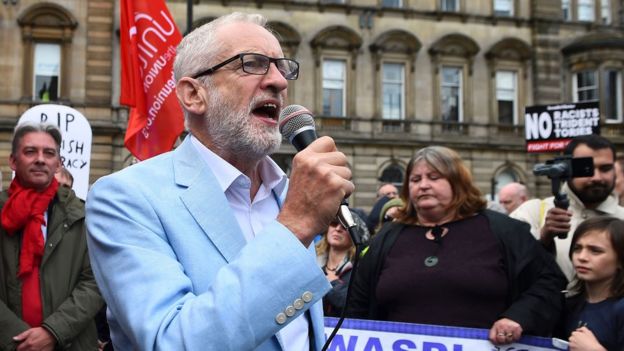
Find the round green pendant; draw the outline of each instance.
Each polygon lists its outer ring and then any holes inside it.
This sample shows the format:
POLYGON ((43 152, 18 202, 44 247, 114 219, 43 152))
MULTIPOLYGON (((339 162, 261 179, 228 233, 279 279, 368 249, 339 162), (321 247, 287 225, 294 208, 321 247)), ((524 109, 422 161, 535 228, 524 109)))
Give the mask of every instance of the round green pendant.
POLYGON ((438 261, 438 258, 435 256, 428 256, 424 261, 425 266, 429 267, 433 267, 433 266, 437 265, 438 261))

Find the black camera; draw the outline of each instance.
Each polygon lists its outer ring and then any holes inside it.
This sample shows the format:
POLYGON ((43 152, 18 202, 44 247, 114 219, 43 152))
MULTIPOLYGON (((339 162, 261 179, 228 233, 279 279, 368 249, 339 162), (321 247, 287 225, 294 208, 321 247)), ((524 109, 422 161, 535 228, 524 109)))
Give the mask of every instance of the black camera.
POLYGON ((555 159, 546 161, 544 164, 538 164, 534 166, 533 171, 534 175, 545 175, 552 179, 556 178, 568 180, 572 178, 593 176, 594 172, 593 159, 592 157, 573 158, 567 155, 565 156, 556 157, 555 159))
MULTIPOLYGON (((536 164, 533 169, 534 176, 547 176, 551 181, 551 188, 554 199, 554 205, 559 208, 566 209, 569 207, 569 200, 566 194, 560 192, 561 182, 569 180, 578 177, 589 177, 594 175, 593 157, 588 157, 574 158, 568 155, 560 156, 543 164, 536 164)), ((563 239, 567 237, 567 233, 558 233, 556 236, 563 239)))

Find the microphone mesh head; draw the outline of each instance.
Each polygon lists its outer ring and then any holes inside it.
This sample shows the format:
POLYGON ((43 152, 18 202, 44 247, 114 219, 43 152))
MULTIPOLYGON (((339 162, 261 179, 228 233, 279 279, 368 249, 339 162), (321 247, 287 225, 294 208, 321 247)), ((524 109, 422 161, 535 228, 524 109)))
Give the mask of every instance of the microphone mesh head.
POLYGON ((315 123, 311 112, 304 107, 299 105, 289 105, 283 109, 279 117, 279 129, 282 136, 289 140, 290 140, 294 132, 304 127, 315 127, 315 123))

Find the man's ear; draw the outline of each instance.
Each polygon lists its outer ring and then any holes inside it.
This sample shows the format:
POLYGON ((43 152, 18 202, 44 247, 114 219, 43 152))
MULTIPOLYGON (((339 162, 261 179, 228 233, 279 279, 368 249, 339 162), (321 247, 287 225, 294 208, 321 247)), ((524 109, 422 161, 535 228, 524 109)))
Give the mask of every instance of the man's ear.
POLYGON ((207 108, 206 101, 203 94, 200 93, 203 87, 197 80, 189 77, 183 77, 176 83, 176 92, 178 99, 185 110, 195 115, 204 115, 207 108))
POLYGON ((9 163, 11 170, 15 171, 17 167, 16 163, 16 159, 13 154, 10 154, 9 159, 9 163))

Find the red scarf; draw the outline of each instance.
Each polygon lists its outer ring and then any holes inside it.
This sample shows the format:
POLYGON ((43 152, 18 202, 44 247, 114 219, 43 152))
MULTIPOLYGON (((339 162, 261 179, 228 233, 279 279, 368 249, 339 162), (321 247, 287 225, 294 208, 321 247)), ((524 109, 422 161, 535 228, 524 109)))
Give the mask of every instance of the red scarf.
POLYGON ((51 184, 42 192, 38 192, 34 189, 24 187, 14 178, 8 190, 9 198, 3 207, 0 217, 3 228, 12 236, 21 229, 23 233, 19 262, 18 276, 22 281, 22 319, 33 327, 40 326, 43 320, 42 312, 41 293, 39 283, 39 269, 44 251, 44 240, 41 226, 46 224, 44 215, 58 188, 58 181, 53 178, 51 184))

